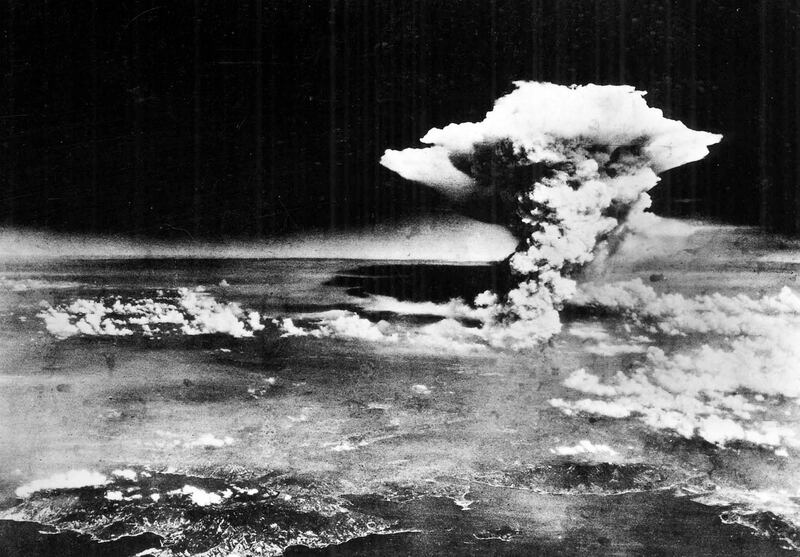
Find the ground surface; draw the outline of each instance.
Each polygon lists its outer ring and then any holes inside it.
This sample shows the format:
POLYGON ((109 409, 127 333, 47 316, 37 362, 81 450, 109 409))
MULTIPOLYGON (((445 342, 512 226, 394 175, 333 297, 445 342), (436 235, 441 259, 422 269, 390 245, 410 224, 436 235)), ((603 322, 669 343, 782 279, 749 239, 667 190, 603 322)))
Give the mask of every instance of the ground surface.
MULTIPOLYGON (((490 267, 321 260, 56 260, 3 262, 0 304, 0 555, 120 555, 146 552, 170 554, 405 555, 643 554, 722 555, 783 554, 798 538, 796 529, 778 510, 731 516, 726 505, 697 500, 721 487, 759 493, 781 489, 798 493, 798 456, 749 445, 721 446, 647 427, 638 421, 566 415, 548 401, 571 396, 563 382, 575 369, 612 370, 632 365, 641 353, 603 355, 586 350, 587 338, 569 334, 572 327, 593 327, 609 317, 564 313, 565 332, 535 349, 459 351, 349 338, 284 337, 272 322, 249 338, 234 338, 227 334, 54 338, 37 316, 42 299, 51 304, 108 296, 151 297, 155 291, 202 285, 219 302, 237 302, 270 317, 295 316, 336 308, 357 308, 364 295, 377 294, 421 302, 478 293, 498 279, 490 267), (585 441, 611 451, 567 451, 585 441)), ((609 281, 639 277, 658 290, 694 294, 706 291, 759 295, 798 283, 791 245, 776 251, 774 239, 730 229, 710 229, 690 240, 663 240, 651 258, 628 258, 594 270, 586 279, 609 281)), ((362 315, 416 328, 437 318, 388 313, 362 315)), ((778 408, 796 412, 793 401, 783 401, 778 408)))

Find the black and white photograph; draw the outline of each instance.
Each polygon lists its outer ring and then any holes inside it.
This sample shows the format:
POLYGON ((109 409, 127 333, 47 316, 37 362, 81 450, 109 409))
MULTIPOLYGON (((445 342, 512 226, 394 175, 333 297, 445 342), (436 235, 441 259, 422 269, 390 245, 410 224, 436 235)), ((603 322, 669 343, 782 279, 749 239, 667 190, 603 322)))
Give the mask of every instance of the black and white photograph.
POLYGON ((128 0, 0 0, 0 557, 501 556, 788 556, 800 554, 800 2, 793 0, 128 0))

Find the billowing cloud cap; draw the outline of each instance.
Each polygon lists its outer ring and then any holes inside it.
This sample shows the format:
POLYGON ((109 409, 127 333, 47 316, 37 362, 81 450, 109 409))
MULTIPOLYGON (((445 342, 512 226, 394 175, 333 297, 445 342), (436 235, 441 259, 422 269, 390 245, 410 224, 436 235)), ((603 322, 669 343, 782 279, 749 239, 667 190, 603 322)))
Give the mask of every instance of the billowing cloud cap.
POLYGON ((583 145, 605 146, 609 152, 619 146, 638 145, 648 166, 657 173, 701 159, 707 155, 709 146, 720 141, 721 135, 690 129, 681 122, 665 118, 661 110, 648 106, 644 98, 645 93, 627 85, 615 86, 586 85, 569 87, 548 83, 517 81, 513 92, 498 99, 483 121, 454 124, 430 130, 420 141, 433 147, 419 149, 387 150, 380 163, 408 179, 426 184, 455 198, 467 196, 475 186, 474 180, 451 163, 452 156, 469 155, 477 145, 488 144, 507 139, 518 149, 524 151, 531 163, 556 163, 563 160, 563 153, 553 147, 559 142, 574 140, 583 145))

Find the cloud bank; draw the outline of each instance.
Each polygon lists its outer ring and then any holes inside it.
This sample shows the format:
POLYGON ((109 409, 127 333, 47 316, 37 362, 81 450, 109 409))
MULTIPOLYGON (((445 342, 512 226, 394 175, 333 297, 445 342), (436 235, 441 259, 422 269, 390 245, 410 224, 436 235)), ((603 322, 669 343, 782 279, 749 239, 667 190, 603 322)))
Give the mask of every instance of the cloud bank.
POLYGON ((673 293, 659 294, 638 279, 608 284, 589 283, 581 286, 570 304, 603 312, 610 318, 621 317, 633 337, 643 329, 654 335, 677 338, 679 342, 670 350, 650 345, 643 360, 631 369, 604 376, 581 369, 575 371, 563 382, 566 387, 592 397, 575 400, 551 399, 550 404, 568 414, 583 413, 615 418, 636 418, 654 429, 671 431, 686 438, 699 438, 718 445, 743 442, 779 450, 800 447, 799 439, 791 410, 778 411, 786 399, 800 403, 800 297, 789 288, 784 288, 776 295, 753 298, 745 295, 725 296, 718 294, 689 297, 673 293))
POLYGON ((265 327, 259 312, 245 310, 237 303, 226 303, 218 302, 201 288, 182 288, 169 294, 162 292, 155 298, 124 300, 120 297, 105 298, 98 300, 78 299, 69 304, 54 306, 42 301, 43 308, 38 315, 50 333, 61 339, 81 334, 89 336, 127 336, 137 334, 147 336, 177 334, 193 335, 210 334, 226 334, 238 338, 251 336, 265 327))
POLYGON ((200 242, 188 237, 179 241, 163 241, 117 237, 55 234, 31 230, 0 228, 0 260, 61 257, 80 258, 147 258, 170 257, 193 258, 303 258, 446 261, 480 262, 501 260, 513 252, 516 242, 511 233, 500 226, 477 222, 457 214, 444 213, 417 217, 394 225, 387 224, 344 232, 307 232, 256 241, 232 241, 221 243, 200 242))

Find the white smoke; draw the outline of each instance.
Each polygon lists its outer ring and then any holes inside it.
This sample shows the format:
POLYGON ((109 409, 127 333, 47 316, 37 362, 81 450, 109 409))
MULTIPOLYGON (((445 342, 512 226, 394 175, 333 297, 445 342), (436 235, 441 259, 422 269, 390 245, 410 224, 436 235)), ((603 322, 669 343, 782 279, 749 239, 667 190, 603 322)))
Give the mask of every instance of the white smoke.
POLYGON ((482 122, 451 124, 442 129, 433 128, 420 141, 433 147, 422 149, 387 150, 381 162, 388 168, 407 178, 441 189, 448 184, 453 195, 465 195, 463 190, 476 186, 470 176, 458 170, 452 163, 452 155, 473 153, 476 145, 491 144, 507 139, 527 153, 530 162, 563 162, 573 156, 561 146, 570 139, 583 146, 595 145, 612 147, 631 145, 638 142, 643 145, 644 157, 655 172, 661 172, 702 158, 708 154, 707 147, 718 142, 721 136, 704 132, 693 131, 680 122, 664 118, 661 110, 648 106, 644 100, 645 93, 630 86, 604 86, 592 85, 567 87, 549 83, 517 81, 515 91, 497 100, 494 107, 482 122))
POLYGON ((67 489, 76 489, 84 487, 94 487, 108 484, 110 481, 106 476, 98 472, 86 470, 71 470, 65 473, 58 473, 46 478, 38 479, 17 488, 15 491, 16 496, 22 498, 26 498, 37 492, 46 490, 67 489))
POLYGON ((640 213, 651 204, 646 192, 658 183, 657 173, 704 157, 721 136, 692 130, 680 122, 664 118, 661 110, 647 106, 643 93, 628 86, 561 86, 547 83, 515 82, 516 90, 498 100, 482 122, 457 124, 431 130, 420 140, 432 147, 385 152, 381 164, 410 180, 419 181, 458 200, 494 194, 511 204, 516 220, 508 224, 522 241, 510 261, 511 271, 518 277, 518 286, 485 307, 492 316, 486 327, 500 325, 503 332, 492 332, 493 345, 526 346, 560 331, 557 309, 574 294, 575 284, 568 276, 593 259, 602 242, 621 227, 630 215, 640 213))
POLYGON ((754 298, 743 295, 729 297, 718 294, 688 297, 675 293, 659 294, 637 279, 620 283, 582 285, 570 303, 624 317, 631 336, 639 328, 678 339, 678 349, 670 350, 650 346, 641 365, 605 378, 582 369, 576 371, 563 382, 569 388, 594 397, 571 401, 552 399, 550 404, 569 414, 579 412, 617 418, 636 417, 654 429, 669 430, 687 438, 698 437, 721 446, 733 442, 745 442, 766 447, 800 447, 792 411, 777 412, 783 399, 800 401, 800 376, 797 363, 800 359, 800 298, 790 288, 783 288, 777 295, 754 298))
POLYGON ((183 486, 183 488, 170 491, 165 494, 168 496, 186 496, 194 505, 201 506, 217 505, 221 503, 226 496, 226 492, 220 493, 208 492, 195 486, 189 485, 188 484, 183 486))
POLYGON ((324 312, 302 314, 296 317, 303 322, 297 324, 293 318, 276 319, 272 321, 279 329, 282 337, 295 337, 334 338, 393 344, 399 344, 417 350, 433 350, 438 352, 461 353, 479 352, 485 349, 488 341, 484 330, 465 326, 455 319, 445 318, 437 322, 417 328, 410 328, 383 321, 374 322, 354 312, 343 310, 332 310, 324 312))
POLYGON ((218 302, 201 288, 182 288, 172 295, 123 301, 120 297, 106 298, 98 300, 78 299, 67 305, 51 306, 45 302, 38 317, 42 319, 48 331, 59 339, 77 335, 96 336, 129 336, 138 332, 144 336, 165 335, 177 333, 188 335, 213 334, 225 334, 235 337, 250 337, 255 332, 263 330, 265 326, 259 313, 242 309, 239 304, 218 302))
POLYGON ((307 329, 295 324, 291 318, 285 318, 281 320, 275 320, 275 324, 280 328, 282 337, 303 336, 312 336, 318 338, 331 337, 391 342, 397 341, 397 335, 388 332, 389 324, 383 321, 376 323, 364 318, 353 312, 345 310, 331 310, 323 312, 302 315, 305 320, 309 320, 312 326, 307 329))
POLYGON ((618 453, 606 444, 596 444, 586 439, 579 441, 575 446, 559 446, 554 449, 550 449, 551 453, 561 456, 595 455, 596 454, 604 455, 606 459, 614 456, 618 453))

